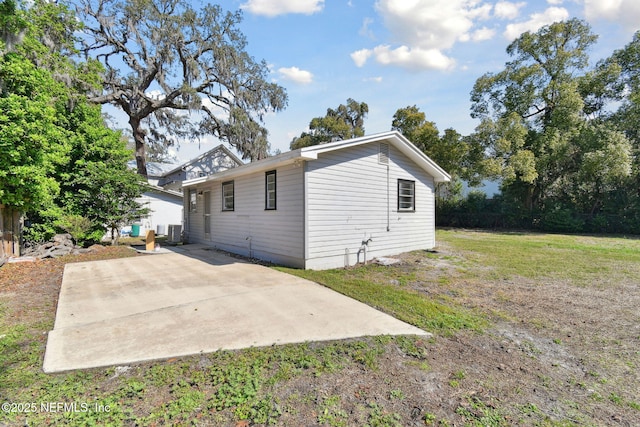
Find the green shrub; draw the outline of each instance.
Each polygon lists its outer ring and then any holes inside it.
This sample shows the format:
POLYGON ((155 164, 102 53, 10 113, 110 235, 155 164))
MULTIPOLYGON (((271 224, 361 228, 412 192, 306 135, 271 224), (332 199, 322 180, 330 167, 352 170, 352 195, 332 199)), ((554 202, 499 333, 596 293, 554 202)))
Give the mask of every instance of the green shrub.
POLYGON ((574 216, 571 210, 564 208, 554 208, 550 210, 543 212, 541 216, 540 223, 541 229, 545 231, 571 233, 581 232, 584 228, 584 220, 581 219, 574 216))
MULTIPOLYGON (((94 243, 93 239, 95 234, 94 230, 95 226, 90 219, 80 215, 72 214, 65 214, 60 219, 55 222, 55 226, 65 231, 71 235, 76 244, 81 245, 88 243, 94 243)), ((104 232, 100 233, 104 235, 104 232)))

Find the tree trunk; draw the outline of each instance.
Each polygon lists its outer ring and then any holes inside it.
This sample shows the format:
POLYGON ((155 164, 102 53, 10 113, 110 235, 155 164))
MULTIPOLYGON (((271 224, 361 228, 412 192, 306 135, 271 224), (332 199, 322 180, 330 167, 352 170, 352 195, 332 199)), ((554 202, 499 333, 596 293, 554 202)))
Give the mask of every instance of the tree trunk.
POLYGON ((112 246, 116 246, 118 243, 118 242, 120 235, 120 231, 118 227, 112 226, 111 227, 111 244, 112 246))
POLYGON ((135 143, 135 154, 137 169, 137 173, 145 177, 146 178, 148 174, 146 164, 145 141, 145 132, 141 126, 141 120, 130 116, 129 122, 131 126, 132 131, 135 143))

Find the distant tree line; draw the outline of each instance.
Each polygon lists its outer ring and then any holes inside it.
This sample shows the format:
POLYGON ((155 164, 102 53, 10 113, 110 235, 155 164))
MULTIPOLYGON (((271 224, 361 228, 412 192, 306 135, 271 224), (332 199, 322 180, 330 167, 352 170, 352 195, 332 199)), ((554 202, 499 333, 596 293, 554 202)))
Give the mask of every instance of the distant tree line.
POLYGON ((458 221, 463 226, 462 214, 472 214, 479 204, 485 207, 476 215, 493 214, 496 219, 495 226, 538 228, 547 231, 640 233, 640 142, 638 130, 640 126, 640 33, 626 46, 590 67, 588 52, 597 39, 586 23, 577 18, 543 27, 535 33, 526 32, 508 46, 507 52, 512 58, 499 73, 486 73, 477 80, 471 94, 472 116, 481 120, 480 124, 469 138, 483 146, 487 156, 487 177, 501 179, 501 196, 490 202, 473 195, 472 200, 451 200, 441 205, 440 218, 442 222, 458 221))

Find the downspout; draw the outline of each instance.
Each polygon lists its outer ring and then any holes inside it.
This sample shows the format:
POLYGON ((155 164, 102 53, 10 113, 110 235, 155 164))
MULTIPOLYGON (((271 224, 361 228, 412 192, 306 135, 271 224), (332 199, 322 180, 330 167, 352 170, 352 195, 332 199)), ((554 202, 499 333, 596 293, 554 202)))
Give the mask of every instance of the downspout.
POLYGON ((249 236, 244 240, 246 240, 248 241, 249 257, 251 259, 253 258, 252 249, 252 238, 253 237, 249 236))
POLYGON ((302 233, 303 255, 303 263, 305 270, 307 267, 307 262, 309 259, 309 224, 308 215, 309 211, 308 206, 308 201, 307 197, 309 193, 308 190, 308 179, 307 175, 309 166, 307 161, 302 161, 302 190, 303 194, 302 201, 303 216, 302 233))
POLYGON ((390 201, 390 165, 388 164, 386 165, 387 173, 387 224, 386 231, 389 232, 390 230, 390 208, 391 210, 390 201))

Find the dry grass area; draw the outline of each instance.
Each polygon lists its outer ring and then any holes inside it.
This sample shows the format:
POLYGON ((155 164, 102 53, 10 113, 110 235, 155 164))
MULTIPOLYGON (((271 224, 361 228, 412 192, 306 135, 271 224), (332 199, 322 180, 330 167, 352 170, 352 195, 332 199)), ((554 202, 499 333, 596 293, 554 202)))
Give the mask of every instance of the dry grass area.
POLYGON ((208 354, 151 363, 48 375, 41 372, 47 330, 52 328, 64 263, 135 255, 125 247, 109 248, 96 254, 25 264, 11 264, 0 267, 0 401, 11 404, 0 412, 0 425, 206 425, 449 426, 562 426, 581 425, 640 426, 640 240, 625 238, 440 230, 437 251, 401 254, 402 264, 386 267, 376 265, 321 272, 287 271, 313 279, 435 333, 432 340, 413 337, 375 337, 336 342, 314 343, 208 354), (46 402, 87 403, 110 411, 25 411, 25 404, 46 402))
MULTIPOLYGON (((488 323, 478 332, 472 327, 446 328, 426 347, 429 370, 407 379, 407 384, 415 384, 407 394, 416 408, 424 407, 434 425, 605 425, 640 426, 640 259, 640 239, 631 238, 444 230, 439 232, 437 251, 408 253, 401 256, 402 264, 391 267, 371 266, 345 271, 339 275, 329 272, 299 272, 304 276, 361 299, 363 282, 375 284, 370 293, 391 287, 424 297, 430 301, 467 310, 486 319, 488 323)), ((383 309, 416 325, 410 313, 395 312, 392 297, 389 303, 376 302, 383 309)))

